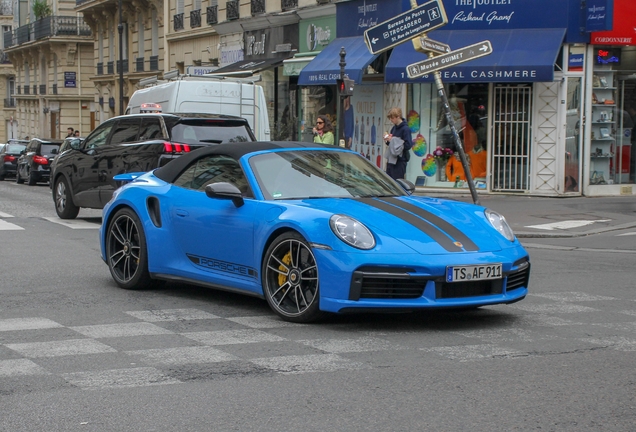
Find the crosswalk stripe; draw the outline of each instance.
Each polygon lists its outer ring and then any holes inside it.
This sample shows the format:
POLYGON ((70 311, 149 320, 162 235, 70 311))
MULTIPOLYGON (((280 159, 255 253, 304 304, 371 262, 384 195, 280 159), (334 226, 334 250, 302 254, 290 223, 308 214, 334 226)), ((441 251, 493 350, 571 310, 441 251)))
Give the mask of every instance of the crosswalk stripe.
POLYGON ((15 216, 6 213, 0 212, 0 217, 3 218, 11 218, 15 216))
POLYGON ((5 221, 1 219, 0 220, 0 230, 23 230, 25 229, 19 226, 5 221))
POLYGON ((99 229, 101 225, 94 223, 88 222, 84 220, 79 219, 71 220, 60 219, 55 217, 44 217, 44 219, 53 223, 59 224, 72 229, 99 229))
POLYGON ((530 228, 546 230, 564 229, 577 228, 585 226, 590 225, 596 222, 608 222, 611 220, 568 220, 566 221, 562 221, 550 223, 536 225, 526 226, 526 228, 530 228))

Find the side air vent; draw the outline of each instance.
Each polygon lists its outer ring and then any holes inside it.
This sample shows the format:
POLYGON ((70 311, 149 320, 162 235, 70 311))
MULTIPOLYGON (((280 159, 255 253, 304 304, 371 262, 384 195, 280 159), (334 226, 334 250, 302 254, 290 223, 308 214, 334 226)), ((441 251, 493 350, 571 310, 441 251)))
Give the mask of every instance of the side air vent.
POLYGON ((161 228, 162 224, 160 208, 159 200, 155 197, 149 197, 147 200, 147 207, 150 218, 152 222, 157 228, 161 228))

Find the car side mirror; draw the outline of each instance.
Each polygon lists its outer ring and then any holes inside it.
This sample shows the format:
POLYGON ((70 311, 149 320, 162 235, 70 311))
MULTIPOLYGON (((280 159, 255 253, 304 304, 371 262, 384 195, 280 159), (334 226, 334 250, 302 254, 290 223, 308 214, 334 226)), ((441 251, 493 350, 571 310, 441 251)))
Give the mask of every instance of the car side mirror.
POLYGON ((415 185, 411 182, 405 179, 395 179, 398 183, 407 193, 412 194, 415 190, 415 185))
POLYGON ((213 198, 227 199, 231 199, 236 207, 240 207, 244 205, 244 200, 241 192, 235 185, 225 182, 218 182, 216 183, 208 184, 205 188, 205 192, 208 197, 213 198))

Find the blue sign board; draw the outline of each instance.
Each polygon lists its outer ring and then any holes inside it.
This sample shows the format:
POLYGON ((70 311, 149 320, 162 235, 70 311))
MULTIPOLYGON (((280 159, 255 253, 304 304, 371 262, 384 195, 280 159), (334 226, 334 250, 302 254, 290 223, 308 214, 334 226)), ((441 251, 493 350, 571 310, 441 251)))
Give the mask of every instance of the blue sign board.
MULTIPOLYGON (((338 38, 357 36, 362 36, 366 30, 378 24, 404 12, 400 1, 392 0, 354 0, 352 1, 340 2, 336 4, 336 33, 338 38)), ((410 9, 410 4, 407 9, 410 9)))
POLYGON ((76 86, 76 72, 64 72, 64 87, 67 88, 75 88, 76 86))
POLYGON ((367 46, 372 54, 377 54, 431 30, 442 26, 446 24, 447 20, 443 5, 440 0, 433 0, 415 8, 411 9, 384 22, 365 31, 364 35, 367 46))
POLYGON ((613 0, 587 0, 585 4, 586 15, 585 19, 586 25, 585 27, 587 32, 603 31, 612 30, 613 28, 613 0))
MULTIPOLYGON (((475 30, 553 28, 568 28, 565 41, 570 43, 589 42, 589 34, 585 33, 585 23, 582 14, 581 0, 444 0, 444 6, 448 19, 448 24, 442 30, 475 30)), ((402 10, 406 11, 411 8, 411 0, 401 0, 402 10)), ((587 1, 602 1, 613 2, 613 0, 589 0, 587 1)), ((432 33, 430 38, 435 38, 432 33)), ((419 4, 425 0, 419 0, 419 4)), ((484 38, 489 37, 485 33, 484 38)))

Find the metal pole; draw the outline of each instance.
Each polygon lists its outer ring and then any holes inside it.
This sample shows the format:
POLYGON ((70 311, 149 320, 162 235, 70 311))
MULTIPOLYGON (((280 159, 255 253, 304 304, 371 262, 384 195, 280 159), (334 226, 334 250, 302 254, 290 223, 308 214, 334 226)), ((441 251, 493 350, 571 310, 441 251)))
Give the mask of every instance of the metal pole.
POLYGON ((119 36, 119 115, 123 115, 124 111, 123 106, 124 95, 123 86, 124 81, 123 74, 123 39, 122 41, 123 29, 122 4, 122 0, 118 0, 119 18, 118 30, 119 36))
POLYGON ((464 171, 474 203, 480 205, 479 200, 470 171, 466 155, 458 133, 455 127, 453 117, 442 81, 440 71, 435 71, 434 76, 436 85, 440 97, 442 101, 447 121, 452 132, 464 171))
MULTIPOLYGON (((345 140, 345 133, 344 129, 345 125, 344 116, 344 98, 340 91, 339 87, 337 90, 339 98, 339 105, 338 128, 338 138, 345 140)), ((339 64, 340 68, 340 79, 344 81, 345 75, 345 71, 346 63, 345 59, 346 55, 346 51, 344 47, 341 47, 340 54, 340 60, 339 64)), ((334 144, 338 145, 338 142, 334 143, 334 144)))

